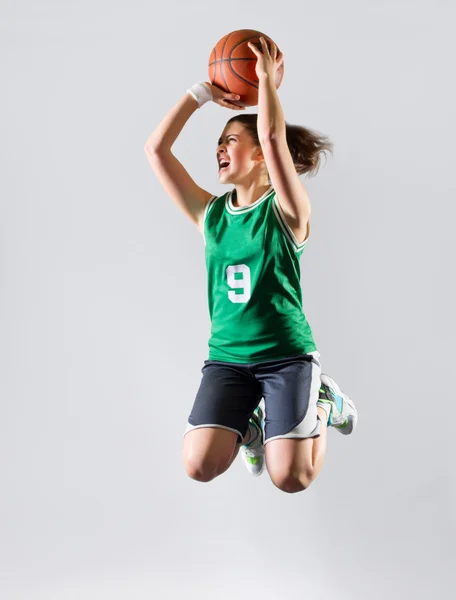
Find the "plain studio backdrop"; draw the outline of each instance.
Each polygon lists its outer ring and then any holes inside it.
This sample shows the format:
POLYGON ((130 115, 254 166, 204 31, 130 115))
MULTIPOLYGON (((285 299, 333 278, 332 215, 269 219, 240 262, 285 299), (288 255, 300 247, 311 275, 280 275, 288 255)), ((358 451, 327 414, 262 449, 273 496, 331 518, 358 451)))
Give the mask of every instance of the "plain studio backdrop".
MULTIPOLYGON (((76 2, 0 0, 1 242, 0 595, 3 600, 229 599, 243 597, 352 600, 453 598, 455 554, 454 393, 454 265, 455 139, 454 26, 456 10, 453 1, 369 0, 242 3, 80 0, 76 2), (304 310, 312 327, 324 368, 358 404, 359 428, 348 438, 330 429, 326 461, 316 481, 303 493, 290 496, 274 488, 266 473, 259 480, 248 475, 239 458, 225 475, 206 485, 188 479, 181 463, 182 436, 200 379, 210 330, 202 236, 164 193, 148 164, 143 145, 157 124, 193 83, 206 79, 210 49, 226 32, 252 27, 271 35, 285 54, 285 75, 279 94, 287 121, 315 129, 331 137, 336 150, 315 178, 305 180, 312 204, 312 236, 301 260, 304 310)), ((173 149, 198 184, 219 196, 229 189, 218 184, 215 151, 218 137, 232 112, 211 103, 193 115, 173 149)))

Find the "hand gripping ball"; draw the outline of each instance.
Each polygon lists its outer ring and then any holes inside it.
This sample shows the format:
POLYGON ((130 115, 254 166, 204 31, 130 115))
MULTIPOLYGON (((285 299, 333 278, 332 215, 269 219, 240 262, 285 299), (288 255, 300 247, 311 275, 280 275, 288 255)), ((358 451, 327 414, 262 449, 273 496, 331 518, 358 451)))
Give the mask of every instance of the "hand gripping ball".
MULTIPOLYGON (((255 30, 242 29, 231 32, 218 41, 211 53, 209 61, 209 78, 212 84, 227 92, 240 95, 239 104, 246 106, 256 106, 258 102, 258 93, 259 81, 255 69, 257 58, 247 44, 249 41, 261 50, 260 36, 265 39, 270 50, 274 42, 267 35, 255 30)), ((284 70, 283 62, 276 72, 275 85, 278 90, 283 78, 284 70)))

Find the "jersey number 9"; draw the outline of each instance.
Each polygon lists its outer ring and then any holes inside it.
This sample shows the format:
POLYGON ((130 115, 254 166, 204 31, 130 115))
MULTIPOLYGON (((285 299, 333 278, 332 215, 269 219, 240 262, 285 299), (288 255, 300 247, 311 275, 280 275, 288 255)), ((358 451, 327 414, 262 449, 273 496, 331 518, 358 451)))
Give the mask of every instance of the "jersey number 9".
POLYGON ((251 293, 251 283, 250 270, 248 266, 244 264, 227 266, 226 272, 228 284, 231 289, 228 293, 229 300, 234 303, 245 303, 250 299, 251 293), (242 290, 242 293, 237 293, 233 290, 242 290), (234 277, 238 274, 237 278, 234 277))

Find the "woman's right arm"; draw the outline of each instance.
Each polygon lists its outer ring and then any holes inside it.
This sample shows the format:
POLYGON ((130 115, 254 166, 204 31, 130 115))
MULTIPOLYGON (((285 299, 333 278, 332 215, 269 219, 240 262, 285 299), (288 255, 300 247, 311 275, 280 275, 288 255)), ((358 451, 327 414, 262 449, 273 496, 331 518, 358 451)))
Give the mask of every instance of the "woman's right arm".
MULTIPOLYGON (((149 138, 144 148, 151 166, 157 177, 167 193, 181 210, 193 221, 201 232, 203 231, 203 217, 206 206, 213 195, 197 185, 171 151, 172 146, 190 117, 198 108, 197 102, 188 92, 168 113, 149 138)), ((243 107, 231 103, 236 99, 235 95, 226 93, 215 86, 211 86, 213 94, 213 101, 223 106, 239 110, 243 107)))

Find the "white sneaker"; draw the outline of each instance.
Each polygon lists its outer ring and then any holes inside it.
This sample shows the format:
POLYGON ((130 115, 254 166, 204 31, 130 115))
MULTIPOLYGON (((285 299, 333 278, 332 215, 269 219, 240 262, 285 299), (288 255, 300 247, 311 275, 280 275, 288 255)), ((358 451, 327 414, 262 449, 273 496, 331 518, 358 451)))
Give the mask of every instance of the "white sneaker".
POLYGON ((327 375, 321 373, 321 386, 319 394, 319 398, 317 405, 326 406, 330 405, 330 411, 328 421, 328 426, 332 426, 345 435, 351 434, 357 425, 358 413, 354 403, 347 395, 342 392, 336 382, 327 375))
POLYGON ((264 436, 263 432, 264 422, 264 414, 261 404, 256 408, 249 421, 249 428, 252 423, 258 434, 247 444, 241 446, 240 451, 242 459, 249 473, 255 476, 259 476, 263 472, 265 465, 264 436))

